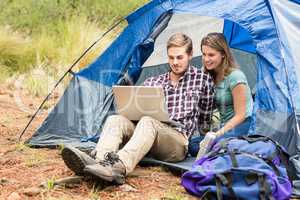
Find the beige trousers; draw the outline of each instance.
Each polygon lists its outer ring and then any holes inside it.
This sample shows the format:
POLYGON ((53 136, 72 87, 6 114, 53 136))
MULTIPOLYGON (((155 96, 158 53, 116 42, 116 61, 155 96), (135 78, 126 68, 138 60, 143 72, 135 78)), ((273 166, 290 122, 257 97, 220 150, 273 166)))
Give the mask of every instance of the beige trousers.
POLYGON ((157 120, 147 116, 141 118, 141 120, 136 125, 126 118, 120 115, 113 115, 108 117, 104 125, 103 130, 96 147, 97 152, 96 159, 103 160, 106 153, 112 151, 116 152, 126 168, 126 174, 132 172, 140 160, 148 153, 153 157, 162 161, 175 162, 183 160, 186 156, 188 144, 188 138, 183 134, 177 131, 171 127, 157 120))

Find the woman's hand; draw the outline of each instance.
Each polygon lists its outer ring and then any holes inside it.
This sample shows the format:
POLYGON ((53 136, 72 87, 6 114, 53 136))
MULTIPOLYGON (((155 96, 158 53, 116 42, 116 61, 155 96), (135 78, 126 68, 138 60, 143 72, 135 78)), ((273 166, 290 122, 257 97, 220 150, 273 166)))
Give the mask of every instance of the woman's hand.
POLYGON ((217 137, 216 133, 214 132, 207 132, 205 135, 204 139, 199 143, 199 150, 196 158, 197 160, 207 153, 208 153, 212 146, 213 142, 217 137))

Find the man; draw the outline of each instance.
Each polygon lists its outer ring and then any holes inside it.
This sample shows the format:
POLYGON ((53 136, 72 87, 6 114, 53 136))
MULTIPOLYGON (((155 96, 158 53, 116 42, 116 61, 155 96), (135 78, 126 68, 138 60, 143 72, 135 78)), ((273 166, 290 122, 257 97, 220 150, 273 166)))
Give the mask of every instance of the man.
POLYGON ((209 124, 212 112, 213 102, 213 82, 210 76, 205 72, 189 65, 192 58, 192 42, 189 37, 180 33, 171 36, 167 44, 167 48, 168 60, 170 68, 169 72, 158 76, 147 79, 143 84, 147 86, 159 86, 163 87, 165 93, 167 106, 170 119, 174 121, 176 125, 166 124, 145 115, 136 125, 126 118, 120 115, 113 115, 108 117, 104 125, 104 127, 96 148, 96 159, 94 159, 76 149, 71 147, 63 148, 62 155, 67 166, 77 174, 83 174, 87 173, 104 180, 121 184, 125 183, 125 177, 128 173, 132 172, 140 160, 148 153, 155 158, 163 161, 172 162, 177 162, 185 159, 188 149, 188 139, 193 133, 197 127, 209 124))

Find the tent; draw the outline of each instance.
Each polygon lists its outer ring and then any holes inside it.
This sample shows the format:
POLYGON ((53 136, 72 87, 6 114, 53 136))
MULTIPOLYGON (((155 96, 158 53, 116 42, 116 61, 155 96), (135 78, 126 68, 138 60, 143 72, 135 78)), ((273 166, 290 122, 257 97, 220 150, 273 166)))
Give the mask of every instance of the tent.
MULTIPOLYGON (((153 0, 126 17, 128 25, 113 43, 94 62, 78 73, 72 73, 73 77, 69 85, 58 103, 32 137, 27 142, 30 146, 47 147, 70 143, 85 148, 91 148, 95 146, 94 140, 101 132, 101 128, 107 116, 114 113, 114 107, 111 86, 115 84, 140 84, 146 77, 164 72, 168 69, 166 62, 166 41, 170 34, 177 32, 183 32, 192 37, 195 49, 195 57, 193 61, 195 65, 201 66, 200 41, 204 34, 211 32, 224 32, 229 43, 251 86, 251 90, 255 96, 255 106, 253 114, 255 121, 251 129, 255 133, 267 135, 274 139, 284 146, 291 155, 291 162, 295 172, 294 177, 294 188, 300 188, 300 143, 299 130, 300 92, 299 88, 300 78, 300 0, 239 0, 235 1, 221 0, 153 0)), ((183 164, 178 166, 184 168, 183 164)))

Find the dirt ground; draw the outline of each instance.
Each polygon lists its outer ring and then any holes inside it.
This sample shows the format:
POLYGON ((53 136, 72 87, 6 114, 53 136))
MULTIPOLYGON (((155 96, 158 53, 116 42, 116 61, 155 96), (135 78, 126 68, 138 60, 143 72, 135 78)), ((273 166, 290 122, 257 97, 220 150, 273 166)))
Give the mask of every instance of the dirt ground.
MULTIPOLYGON (((16 92, 0 86, 0 199, 14 200, 29 199, 35 200, 40 199, 47 200, 58 199, 67 200, 72 199, 85 200, 124 199, 159 199, 163 200, 196 199, 196 198, 188 194, 180 184, 180 176, 176 175, 161 167, 142 167, 138 166, 134 172, 126 179, 126 183, 121 186, 114 186, 87 179, 83 180, 78 179, 74 182, 65 184, 55 184, 61 179, 74 175, 64 164, 60 154, 60 149, 36 149, 30 148, 22 143, 33 134, 36 129, 47 115, 46 110, 38 115, 22 138, 21 142, 17 141, 20 133, 27 123, 43 99, 30 96, 24 91, 20 91, 16 92)), ((54 102, 59 98, 56 97, 49 102, 54 102)))

